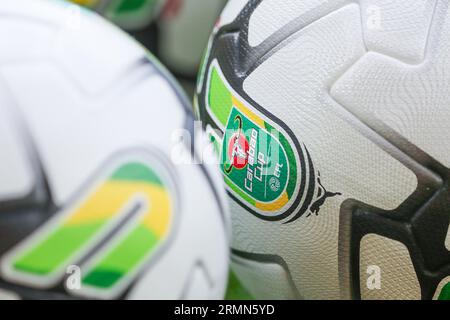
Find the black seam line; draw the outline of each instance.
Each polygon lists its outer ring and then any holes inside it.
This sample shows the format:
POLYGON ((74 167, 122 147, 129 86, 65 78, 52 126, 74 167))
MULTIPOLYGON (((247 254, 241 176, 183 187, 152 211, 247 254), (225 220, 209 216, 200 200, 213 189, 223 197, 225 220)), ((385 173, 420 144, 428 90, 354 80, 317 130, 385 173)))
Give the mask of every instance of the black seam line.
MULTIPOLYGON (((351 0, 341 6, 329 10, 326 14, 303 25, 301 23, 300 18, 297 18, 278 30, 257 46, 252 48, 260 53, 256 62, 248 66, 244 73, 245 75, 249 75, 258 67, 276 52, 277 52, 288 45, 293 41, 298 38, 303 30, 308 27, 347 7, 354 4, 358 6, 360 10, 362 39, 366 51, 369 52, 366 42, 364 30, 362 22, 361 3, 357 0, 351 0), (287 34, 287 36, 283 36, 284 39, 279 42, 273 40, 278 39, 280 34, 287 34)), ((432 34, 431 33, 433 22, 438 4, 437 0, 433 10, 431 23, 428 27, 428 35, 432 34)), ((233 33, 233 30, 240 32, 240 30, 236 30, 236 28, 225 28, 223 31, 218 33, 218 36, 233 33)), ((412 66, 419 65, 424 61, 417 63, 408 63, 402 60, 393 58, 401 63, 412 66)), ((249 23, 249 20, 245 22, 249 23)))
MULTIPOLYGON (((14 64, 27 64, 33 62, 40 62, 42 63, 51 62, 57 66, 59 71, 66 71, 65 73, 66 77, 77 91, 83 96, 95 99, 107 98, 113 95, 108 93, 116 91, 110 89, 118 88, 120 93, 122 85, 127 83, 132 87, 136 84, 140 84, 142 80, 152 75, 155 70, 157 75, 158 74, 162 75, 165 79, 171 81, 165 74, 159 72, 158 68, 144 56, 129 64, 130 65, 118 74, 118 78, 127 80, 124 82, 112 82, 118 84, 113 84, 104 88, 101 92, 93 93, 88 92, 79 82, 72 73, 68 70, 64 64, 50 60, 46 58, 31 60, 23 60, 14 62, 10 62, 14 64), (153 67, 146 70, 142 69, 146 64, 153 67)), ((176 93, 181 100, 188 99, 181 96, 177 90, 176 93)))
MULTIPOLYGON (((141 82, 143 76, 138 72, 143 70, 141 70, 143 58, 139 58, 134 61, 129 63, 128 66, 119 72, 114 80, 119 79, 126 79, 126 82, 108 81, 108 86, 104 87, 101 91, 92 93, 85 89, 80 82, 66 66, 62 62, 51 60, 45 56, 44 58, 19 60, 15 60, 8 62, 11 64, 20 64, 24 65, 31 63, 51 63, 55 66, 57 66, 59 71, 64 71, 67 81, 68 79, 78 93, 85 97, 88 97, 94 99, 99 99, 111 96, 110 93, 116 91, 111 89, 119 88, 120 89, 123 84, 130 81, 131 86, 141 82)), ((149 70, 156 69, 156 67, 149 70)))
MULTIPOLYGON (((341 104, 333 98, 331 94, 329 94, 329 98, 338 105, 340 109, 346 113, 353 119, 350 120, 357 122, 358 125, 354 127, 354 128, 370 141, 375 144, 394 158, 403 164, 409 169, 411 170, 410 167, 405 165, 405 162, 410 162, 416 165, 422 169, 426 173, 430 176, 436 178, 438 177, 441 182, 445 180, 441 175, 422 164, 412 156, 405 152, 401 149, 395 144, 384 136, 383 133, 379 132, 369 124, 363 120, 355 114, 348 110, 345 106, 341 104), (396 151, 402 156, 407 159, 403 159, 393 152, 392 153, 392 149, 396 151), (370 137, 374 135, 376 136, 376 138, 370 137)), ((347 123, 352 124, 349 120, 339 114, 339 112, 336 112, 337 115, 347 123)), ((398 136, 402 137, 401 135, 397 134, 398 136)), ((412 170, 415 174, 414 170, 412 170)))
POLYGON ((161 65, 154 62, 153 59, 157 59, 150 56, 143 56, 139 61, 138 65, 142 66, 143 65, 150 65, 157 72, 155 73, 159 75, 168 82, 169 85, 172 89, 176 95, 182 106, 185 112, 192 114, 191 104, 186 94, 170 72, 161 65))
POLYGON ((249 75, 275 53, 281 50, 302 35, 302 31, 318 22, 328 18, 328 17, 345 8, 354 4, 359 5, 359 1, 350 1, 343 5, 332 9, 325 14, 303 25, 301 23, 300 18, 297 18, 273 34, 258 46, 252 49, 259 52, 258 58, 252 60, 256 60, 253 64, 249 65, 244 72, 245 75, 249 75), (284 34, 282 41, 273 41, 278 38, 280 34, 284 34))
MULTIPOLYGON (((191 268, 189 272, 192 276, 193 271, 198 268, 200 268, 200 269, 204 275, 207 281, 209 288, 212 289, 215 287, 214 282, 211 275, 210 275, 206 266, 204 262, 200 260, 197 260, 191 268)), ((187 293, 193 283, 193 277, 188 277, 188 278, 184 285, 180 295, 179 300, 185 300, 190 298, 187 295, 187 293)))
MULTIPOLYGON (((441 189, 446 178, 444 176, 429 168, 421 163, 411 155, 406 152, 393 142, 394 139, 389 139, 381 132, 361 118, 335 99, 329 90, 327 90, 327 94, 337 107, 332 107, 336 112, 335 114, 350 125, 367 139, 379 147, 414 173, 419 181, 419 178, 416 171, 411 167, 416 167, 425 175, 430 178, 438 179, 440 182, 440 186, 437 190, 441 189)), ((337 83, 355 64, 353 64, 333 83, 337 83)), ((393 133, 398 137, 405 138, 394 130, 391 129, 393 133)))
MULTIPOLYGON (((408 221, 398 220, 390 215, 381 215, 375 211, 383 210, 377 207, 369 205, 361 201, 351 198, 345 200, 342 205, 344 205, 344 203, 351 208, 351 214, 353 215, 355 211, 359 210, 363 210, 367 211, 370 210, 369 213, 377 216, 380 220, 384 220, 389 221, 403 228, 410 230, 412 227, 412 221, 425 210, 429 205, 433 203, 434 199, 440 196, 441 193, 445 193, 445 190, 439 190, 435 193, 428 199, 418 208, 414 212, 414 213, 408 221)), ((419 245, 416 237, 416 233, 411 231, 409 234, 413 243, 415 247, 421 249, 419 245)), ((432 274, 438 273, 443 269, 447 266, 445 266, 432 272, 424 267, 421 269, 432 274)), ((422 253, 422 250, 418 250, 417 254, 422 261, 426 261, 422 253)))
POLYGON ((428 27, 426 39, 426 42, 423 54, 423 59, 422 63, 425 61, 428 54, 431 49, 431 45, 432 31, 433 30, 435 26, 433 25, 437 23, 436 20, 437 10, 439 2, 439 0, 435 0, 435 2, 433 10, 431 17, 430 23, 428 27))
MULTIPOLYGON (((409 221, 405 222, 406 227, 410 232, 411 236, 411 240, 418 249, 418 253, 420 256, 421 261, 426 261, 426 260, 423 254, 423 250, 419 243, 420 243, 417 236, 417 232, 413 232, 413 224, 416 218, 420 216, 428 207, 434 203, 435 199, 439 197, 443 193, 447 192, 444 186, 443 188, 439 190, 435 193, 421 206, 416 210, 409 221)), ((448 268, 448 266, 442 266, 435 270, 430 270, 425 267, 425 263, 424 262, 422 270, 427 272, 433 275, 437 275, 443 272, 446 267, 448 268)), ((385 216, 381 217, 389 219, 389 217, 385 216)), ((445 244, 442 245, 445 247, 445 244)))

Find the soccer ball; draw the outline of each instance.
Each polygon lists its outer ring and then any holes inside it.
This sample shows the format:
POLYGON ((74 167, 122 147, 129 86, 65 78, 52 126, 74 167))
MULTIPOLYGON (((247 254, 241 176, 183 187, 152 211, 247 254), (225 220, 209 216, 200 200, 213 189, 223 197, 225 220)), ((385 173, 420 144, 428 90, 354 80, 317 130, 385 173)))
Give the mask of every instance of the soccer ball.
POLYGON ((233 236, 233 269, 256 298, 357 299, 450 299, 450 191, 448 183, 450 171, 450 122, 448 84, 450 80, 450 12, 447 1, 333 0, 264 0, 246 1, 232 0, 226 7, 210 44, 199 80, 196 112, 220 154, 222 171, 231 203, 233 236))
POLYGON ((209 166, 184 163, 174 158, 196 153, 202 142, 196 138, 194 149, 172 139, 177 131, 188 132, 193 128, 193 119, 183 95, 170 77, 144 49, 118 29, 89 11, 82 10, 79 16, 73 17, 73 4, 52 1, 16 0, 0 3, 0 213, 0 297, 5 298, 46 299, 86 298, 101 299, 218 299, 224 296, 228 269, 228 224, 219 175, 209 166))

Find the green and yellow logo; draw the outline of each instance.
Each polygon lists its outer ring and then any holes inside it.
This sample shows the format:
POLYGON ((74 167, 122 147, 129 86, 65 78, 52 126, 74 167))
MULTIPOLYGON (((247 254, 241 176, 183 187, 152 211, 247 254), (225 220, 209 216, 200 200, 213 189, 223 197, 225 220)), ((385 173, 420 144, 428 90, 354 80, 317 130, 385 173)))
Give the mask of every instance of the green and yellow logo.
MULTIPOLYGON (((268 220, 281 220, 291 216, 294 221, 306 212, 313 199, 316 178, 313 166, 306 147, 302 145, 292 136, 288 135, 284 128, 269 117, 248 104, 235 92, 227 82, 217 62, 213 62, 209 70, 207 84, 206 109, 210 118, 220 133, 216 134, 209 133, 211 140, 216 144, 219 139, 221 143, 220 152, 221 168, 228 190, 232 197, 254 214, 261 218, 268 220), (303 196, 304 203, 300 204, 303 196)), ((207 129, 210 133, 215 130, 207 129)))
POLYGON ((58 213, 26 240, 8 253, 2 261, 2 273, 8 281, 44 289, 56 286, 65 278, 67 266, 78 265, 82 271, 81 288, 72 294, 96 298, 114 298, 119 296, 152 259, 157 251, 166 243, 173 226, 175 196, 167 174, 163 174, 162 166, 149 161, 145 158, 126 158, 116 162, 94 183, 72 204, 58 213))
POLYGON ((242 105, 235 101, 225 131, 222 153, 222 169, 227 184, 241 197, 256 208, 262 211, 277 211, 286 206, 292 196, 295 189, 296 173, 296 162, 293 156, 289 162, 288 154, 293 155, 289 144, 282 145, 269 131, 268 124, 252 114, 242 105), (289 180, 290 174, 294 174, 294 179, 289 180))

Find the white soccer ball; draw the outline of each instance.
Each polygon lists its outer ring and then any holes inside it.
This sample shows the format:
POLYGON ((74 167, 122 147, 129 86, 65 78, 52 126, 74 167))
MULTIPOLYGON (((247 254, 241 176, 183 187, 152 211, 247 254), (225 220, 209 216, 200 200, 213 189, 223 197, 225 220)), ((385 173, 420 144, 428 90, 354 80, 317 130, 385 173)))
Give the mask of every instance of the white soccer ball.
POLYGON ((185 99, 168 75, 144 49, 118 29, 91 12, 74 5, 55 1, 16 0, 0 2, 0 297, 43 299, 55 298, 142 299, 218 299, 223 297, 227 281, 228 263, 228 223, 219 177, 210 166, 179 163, 180 155, 191 156, 191 147, 179 145, 173 138, 178 129, 191 130, 193 119, 185 99), (172 156, 174 145, 177 157, 172 156))
POLYGON ((415 0, 403 1, 381 0, 256 0, 252 1, 230 0, 216 29, 199 79, 196 111, 221 155, 221 167, 230 199, 233 231, 233 269, 257 298, 357 299, 450 299, 450 108, 450 18, 449 1, 415 0))

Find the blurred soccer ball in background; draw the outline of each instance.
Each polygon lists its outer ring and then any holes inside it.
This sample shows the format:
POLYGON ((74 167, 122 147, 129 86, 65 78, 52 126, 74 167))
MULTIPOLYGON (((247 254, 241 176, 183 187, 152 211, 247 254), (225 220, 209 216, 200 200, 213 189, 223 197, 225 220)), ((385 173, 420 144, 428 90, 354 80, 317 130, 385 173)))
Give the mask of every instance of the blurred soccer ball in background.
POLYGON ((200 62, 210 35, 217 20, 227 0, 168 0, 165 10, 158 22, 159 31, 158 42, 158 55, 163 63, 170 67, 175 73, 189 77, 196 76, 200 62))
POLYGON ((137 30, 142 29, 153 23, 165 4, 165 0, 69 0, 73 2, 92 9, 96 11, 120 27, 127 30, 137 30))
POLYGON ((148 48, 152 50, 158 57, 171 71, 180 76, 190 79, 195 79, 200 61, 209 36, 217 19, 227 0, 104 0, 70 0, 76 3, 92 8, 134 36, 148 48))
MULTIPOLYGON (((173 163, 173 133, 180 129, 191 130, 193 119, 185 98, 167 74, 142 47, 118 29, 91 12, 83 9, 74 19, 73 4, 43 0, 0 1, 0 286, 0 298, 60 299, 73 298, 116 299, 218 299, 223 297, 228 273, 228 224, 219 177, 210 166, 173 163)), ((178 146, 177 150, 191 155, 191 146, 178 146)))

